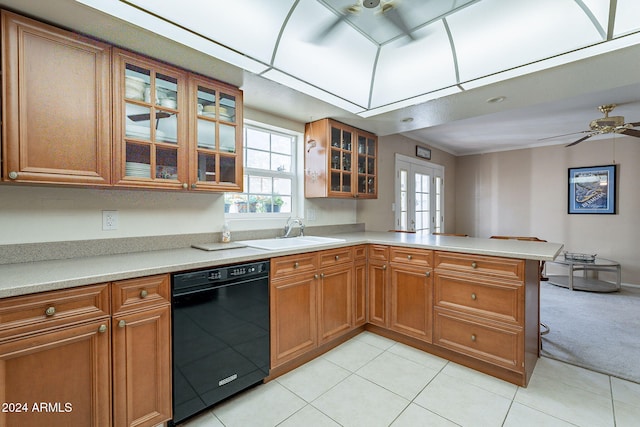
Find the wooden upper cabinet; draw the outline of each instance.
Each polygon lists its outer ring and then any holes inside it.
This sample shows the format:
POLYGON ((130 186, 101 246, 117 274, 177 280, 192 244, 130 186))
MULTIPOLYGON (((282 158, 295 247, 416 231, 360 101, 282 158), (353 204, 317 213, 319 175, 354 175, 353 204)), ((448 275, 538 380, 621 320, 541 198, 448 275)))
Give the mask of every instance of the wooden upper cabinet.
POLYGON ((305 135, 305 197, 310 198, 324 197, 337 198, 377 198, 377 137, 370 133, 346 125, 330 119, 324 119, 306 124, 305 135))
POLYGON ((4 181, 35 183, 110 185, 111 110, 110 105, 110 46, 6 11, 2 11, 2 67, 3 73, 2 102, 2 156, 3 160, 2 177, 4 181))
POLYGON ((114 147, 114 185, 130 187, 175 188, 188 188, 187 151, 187 72, 133 53, 114 48, 113 53, 114 147))
POLYGON ((197 190, 208 191, 242 191, 243 166, 242 161, 242 126, 243 122, 242 93, 239 89, 153 60, 133 53, 114 48, 113 60, 114 102, 114 184, 118 186, 197 190))
POLYGON ((199 76, 191 75, 189 81, 189 105, 191 145, 189 155, 190 170, 189 174, 190 188, 196 190, 242 191, 243 165, 243 152, 242 148, 243 136, 243 122, 242 91, 234 87, 199 76))

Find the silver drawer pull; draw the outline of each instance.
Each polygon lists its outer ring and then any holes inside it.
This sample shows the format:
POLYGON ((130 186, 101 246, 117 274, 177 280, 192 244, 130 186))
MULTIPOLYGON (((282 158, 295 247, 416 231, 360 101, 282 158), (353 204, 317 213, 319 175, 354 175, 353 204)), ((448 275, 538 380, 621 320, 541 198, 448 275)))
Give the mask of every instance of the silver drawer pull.
POLYGON ((105 333, 107 330, 107 326, 104 324, 103 324, 99 326, 98 331, 100 333, 105 333))
POLYGON ((294 262, 293 267, 295 269, 297 269, 299 267, 299 263, 298 262, 294 262))
POLYGON ((385 270, 387 269, 387 265, 386 264, 382 266, 382 269, 385 270))
POLYGON ((475 342, 476 340, 476 336, 477 335, 473 334, 471 336, 471 341, 475 342))
POLYGON ((477 295, 474 293, 471 294, 471 299, 474 300, 478 299, 477 298, 477 295))
POLYGON ((56 312, 56 311, 55 307, 51 306, 45 310, 45 315, 48 317, 53 316, 56 312))
POLYGON ((319 277, 319 275, 318 274, 314 274, 314 279, 318 279, 319 277))
POLYGON ((474 269, 475 269, 479 266, 478 265, 475 261, 471 263, 471 267, 474 269))
POLYGON ((430 277, 430 271, 426 271, 425 274, 426 277, 430 277))
POLYGON ((410 260, 412 259, 412 255, 407 255, 407 259, 410 260))
POLYGON ((120 320, 118 323, 118 327, 123 328, 127 325, 126 324, 125 320, 120 320))
POLYGON ((339 260, 339 256, 337 254, 335 257, 336 262, 337 261, 339 260))
POLYGON ((148 295, 148 291, 144 289, 142 290, 141 290, 140 294, 140 298, 143 299, 147 297, 148 295))

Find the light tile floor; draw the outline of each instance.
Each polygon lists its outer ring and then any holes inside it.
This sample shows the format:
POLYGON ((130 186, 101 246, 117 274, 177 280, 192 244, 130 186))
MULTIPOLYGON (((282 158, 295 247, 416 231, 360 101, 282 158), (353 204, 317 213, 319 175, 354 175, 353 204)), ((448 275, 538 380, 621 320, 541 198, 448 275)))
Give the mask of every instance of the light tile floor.
POLYGON ((320 357, 270 382, 243 392, 182 425, 189 427, 354 426, 380 426, 409 427, 422 426, 534 427, 547 426, 597 426, 640 427, 640 385, 546 358, 539 359, 528 387, 522 388, 368 332, 364 332, 320 357))

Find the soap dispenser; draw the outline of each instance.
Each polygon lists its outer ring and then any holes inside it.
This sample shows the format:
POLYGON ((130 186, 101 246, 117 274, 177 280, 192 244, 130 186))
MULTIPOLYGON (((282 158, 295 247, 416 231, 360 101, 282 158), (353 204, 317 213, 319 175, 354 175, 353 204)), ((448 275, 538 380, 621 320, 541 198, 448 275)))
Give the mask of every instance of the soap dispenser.
POLYGON ((223 225, 222 232, 222 236, 221 241, 224 243, 229 243, 231 240, 231 232, 228 223, 225 221, 223 225))

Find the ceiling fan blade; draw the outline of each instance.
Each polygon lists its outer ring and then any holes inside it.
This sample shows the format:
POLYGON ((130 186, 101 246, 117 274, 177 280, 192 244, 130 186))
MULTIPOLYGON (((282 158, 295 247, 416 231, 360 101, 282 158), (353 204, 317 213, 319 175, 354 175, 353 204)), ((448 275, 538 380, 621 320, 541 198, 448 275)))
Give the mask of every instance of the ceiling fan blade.
POLYGON ((588 133, 592 131, 578 131, 580 132, 575 132, 559 135, 538 139, 538 141, 542 141, 552 139, 554 139, 571 135, 574 135, 584 133, 588 133))
POLYGON ((625 129, 619 132, 620 133, 626 135, 640 138, 640 130, 632 129, 625 129))
POLYGON ((383 15, 405 35, 412 40, 416 40, 415 36, 412 35, 404 19, 401 14, 400 14, 396 5, 392 3, 388 3, 383 6, 382 11, 383 15))
POLYGON ((630 125, 632 127, 638 127, 640 126, 640 122, 631 122, 633 123, 628 123, 628 125, 630 125))
POLYGON ((319 42, 325 39, 329 34, 333 32, 338 25, 346 19, 346 13, 343 13, 335 20, 328 26, 313 37, 312 42, 319 42))
POLYGON ((574 142, 567 145, 564 147, 570 147, 578 144, 589 138, 595 134, 590 134, 588 135, 583 137, 574 142))

